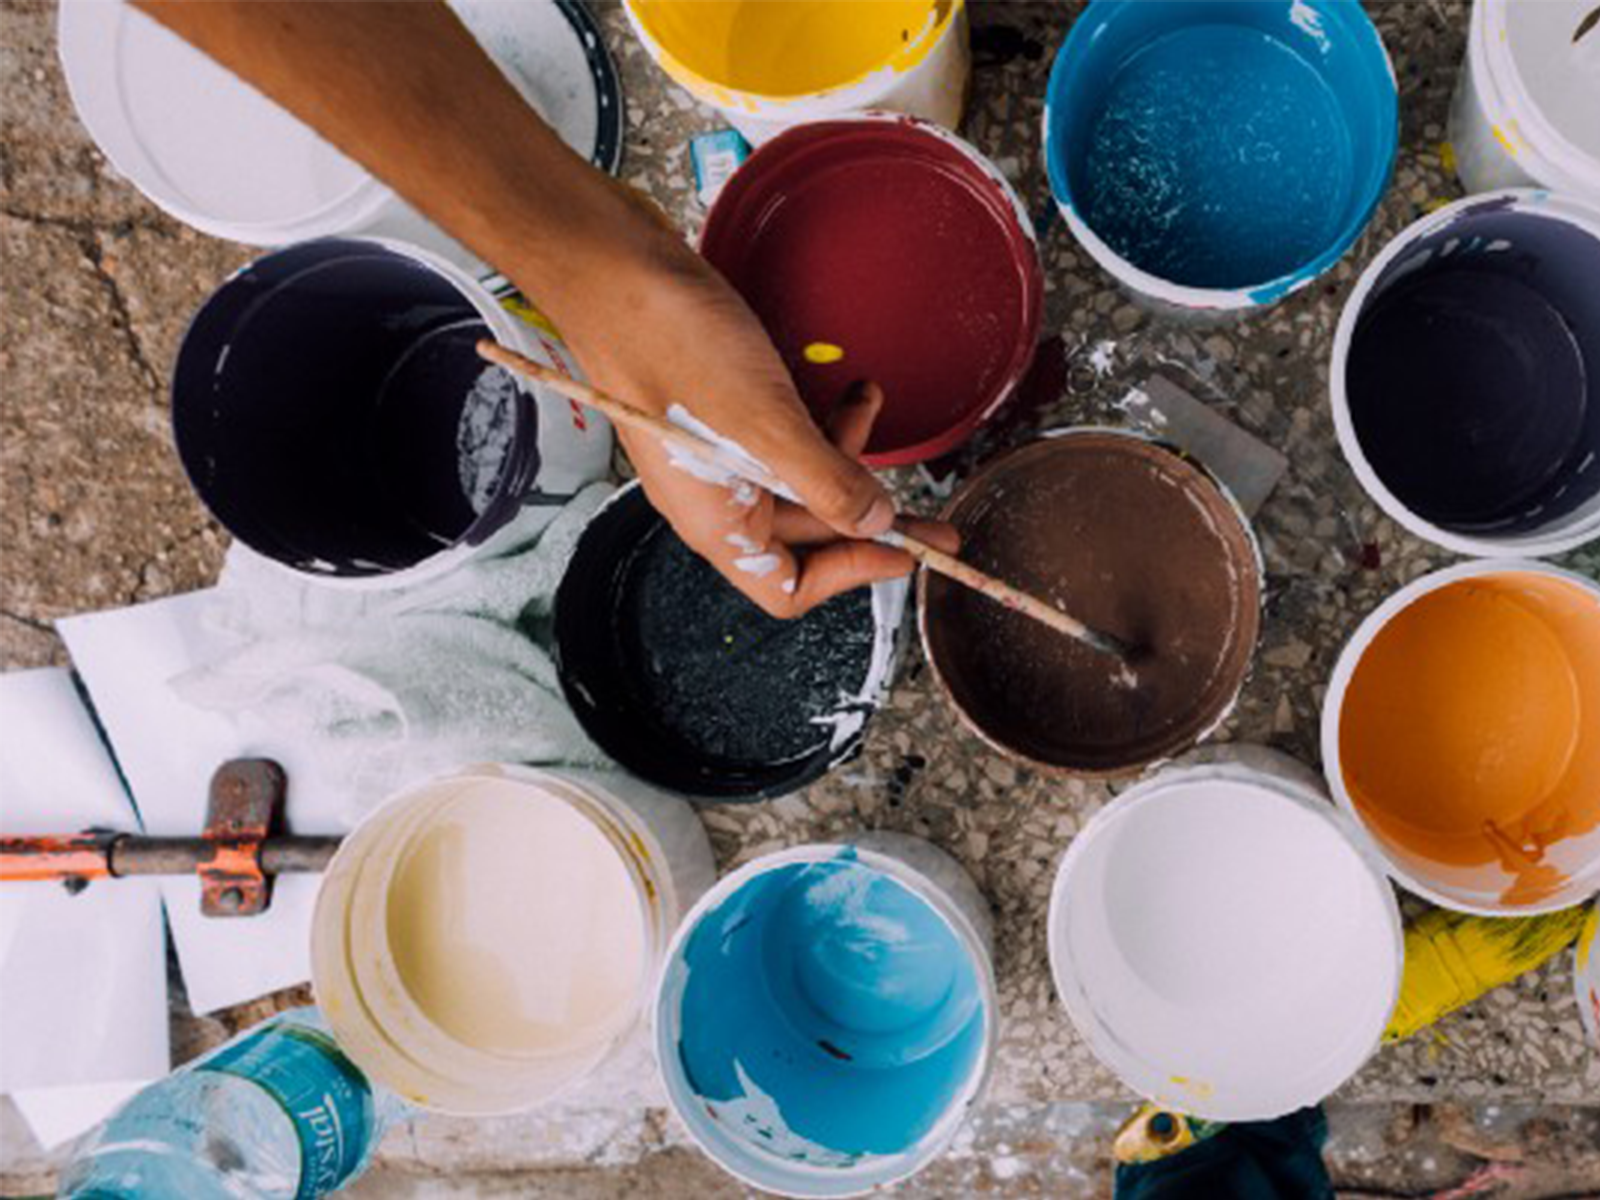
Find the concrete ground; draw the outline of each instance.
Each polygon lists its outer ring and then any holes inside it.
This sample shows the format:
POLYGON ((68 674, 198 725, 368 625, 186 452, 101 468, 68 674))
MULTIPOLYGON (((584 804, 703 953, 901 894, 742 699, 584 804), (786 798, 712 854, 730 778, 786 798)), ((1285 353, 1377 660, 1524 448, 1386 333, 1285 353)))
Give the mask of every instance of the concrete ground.
MULTIPOLYGON (((114 174, 75 121, 56 65, 48 0, 0 0, 0 669, 64 662, 53 619, 201 587, 214 580, 227 539, 192 496, 170 446, 165 402, 169 368, 188 314, 251 251, 204 237, 167 219, 114 174)), ((1465 28, 1466 0, 1381 0, 1369 4, 1397 61, 1407 142, 1380 222, 1329 282, 1253 323, 1194 339, 1147 322, 1057 230, 1045 241, 1053 323, 1070 358, 1064 397, 1047 415, 1116 420, 1112 385, 1071 355, 1110 344, 1121 370, 1158 364, 1201 392, 1223 393, 1227 415, 1289 449, 1296 465, 1260 521, 1274 595, 1262 660, 1230 733, 1314 758, 1317 687, 1352 619, 1386 590, 1439 560, 1375 515, 1334 455, 1319 350, 1354 270, 1400 225, 1451 192, 1437 148, 1465 28)), ((1070 1198, 1109 1196, 1108 1138, 1128 1108, 1067 1028, 1049 991, 1032 933, 1056 840, 1035 854, 1015 813, 1019 802, 1074 826, 1104 793, 1048 797, 1044 781, 987 756, 939 712, 924 679, 899 688, 853 778, 761 814, 719 815, 712 831, 722 863, 826 827, 822 814, 929 835, 966 860, 1014 931, 999 960, 1010 1028, 1020 1030, 1003 1049, 1003 1091, 943 1158, 899 1192, 907 1196, 1036 1195, 1070 1198), (913 770, 905 753, 914 737, 929 759, 913 770)), ((1344 1197, 1600 1197, 1600 1098, 1574 1038, 1569 985, 1555 968, 1465 1014, 1439 1039, 1385 1052, 1348 1097, 1333 1106, 1329 1159, 1344 1197)), ((429 1119, 391 1134, 375 1169, 350 1192, 365 1197, 721 1197, 743 1193, 690 1146, 664 1111, 573 1110, 484 1123, 429 1119)), ((979 74, 970 134, 1041 202, 1036 160, 1038 79, 1078 3, 975 5, 979 74)), ((626 174, 690 226, 700 215, 689 197, 687 134, 716 124, 665 86, 630 42, 615 6, 598 4, 630 98, 626 174)), ((0 1195, 34 1195, 52 1188, 52 1159, 32 1144, 10 1105, 0 1103, 0 1195)), ((305 993, 292 993, 213 1017, 193 1018, 174 973, 174 1047, 180 1060, 305 993)), ((1595 554, 1569 565, 1600 571, 1595 554)))

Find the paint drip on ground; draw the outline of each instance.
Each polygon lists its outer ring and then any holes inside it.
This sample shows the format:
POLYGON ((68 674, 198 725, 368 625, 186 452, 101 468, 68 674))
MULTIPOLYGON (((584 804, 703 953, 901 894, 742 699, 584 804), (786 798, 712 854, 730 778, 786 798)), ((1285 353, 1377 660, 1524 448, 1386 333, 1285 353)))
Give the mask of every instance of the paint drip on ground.
POLYGON ((632 0, 636 16, 669 57, 715 87, 771 97, 803 96, 838 88, 909 55, 943 18, 950 0, 877 0, 867 5, 845 5, 833 0, 632 0))
POLYGON ((387 939, 398 974, 414 1002, 438 1028, 465 1045, 494 1054, 549 1055, 601 1044, 638 1002, 646 969, 645 922, 636 884, 615 847, 597 826, 568 804, 508 781, 479 781, 434 816, 404 849, 387 896, 387 939))
POLYGON ((1260 285, 1293 272, 1315 258, 1338 233, 1356 180, 1351 138, 1337 96, 1315 67, 1270 33, 1240 25, 1206 24, 1175 30, 1150 43, 1124 62, 1105 92, 1082 167, 1083 218, 1116 253, 1155 277, 1186 286, 1227 289, 1260 285))
POLYGON ((944 684, 967 719, 1002 747, 1039 763, 1092 772, 1125 770, 1174 752, 1203 734, 1226 713, 1246 672, 1258 625, 1259 580, 1253 544, 1242 520, 1219 489, 1198 469, 1159 446, 1128 435, 1087 432, 1042 441, 999 461, 969 484, 946 513, 961 532, 965 561, 1050 601, 1090 625, 1139 648, 1127 665, 940 578, 926 580, 925 623, 928 649, 944 684))
POLYGON ((1041 295, 1036 252, 1009 198, 978 164, 939 135, 896 121, 822 123, 794 129, 755 155, 723 192, 709 217, 701 249, 748 301, 771 336, 812 414, 825 419, 853 380, 870 378, 882 386, 886 399, 866 452, 907 463, 953 448, 1020 377, 1033 353, 1041 295))
MULTIPOLYGON (((663 527, 639 547, 618 600, 617 621, 626 659, 635 670, 633 685, 640 710, 694 754, 733 762, 776 763, 805 757, 829 746, 841 705, 864 688, 876 638, 870 596, 864 589, 839 597, 791 622, 769 617, 737 591, 709 564, 663 527)), ((751 573, 760 574, 761 556, 753 555, 751 573)))
POLYGON ((1600 604, 1572 582, 1529 573, 1508 572, 1464 579, 1425 594, 1391 618, 1366 648, 1353 674, 1340 711, 1339 750, 1344 782, 1357 809, 1381 837, 1422 870, 1491 868, 1504 882, 1503 905, 1534 905, 1557 894, 1569 880, 1557 848, 1590 838, 1600 826, 1600 604))
POLYGON ((980 1067, 986 1031, 978 969, 948 923, 925 901, 890 877, 857 861, 847 849, 832 861, 785 866, 758 875, 702 917, 680 950, 684 972, 678 1053, 687 1082, 728 1135, 760 1153, 813 1166, 842 1167, 868 1157, 908 1154, 933 1131, 980 1067))

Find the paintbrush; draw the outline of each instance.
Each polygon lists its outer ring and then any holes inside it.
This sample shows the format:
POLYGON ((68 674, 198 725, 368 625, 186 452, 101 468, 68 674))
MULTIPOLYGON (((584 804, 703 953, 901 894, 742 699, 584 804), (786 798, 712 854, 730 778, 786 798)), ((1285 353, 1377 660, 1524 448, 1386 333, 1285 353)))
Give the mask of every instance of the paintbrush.
MULTIPOLYGON (((679 426, 664 418, 641 410, 488 339, 479 340, 476 350, 484 359, 544 385, 570 399, 600 411, 615 424, 651 434, 671 447, 787 500, 800 503, 793 490, 759 463, 679 426)), ((1027 616, 1097 651, 1127 662, 1132 648, 1118 638, 1090 627, 1051 604, 1017 588, 899 530, 890 530, 872 540, 907 553, 925 568, 961 584, 1007 608, 1027 616)))

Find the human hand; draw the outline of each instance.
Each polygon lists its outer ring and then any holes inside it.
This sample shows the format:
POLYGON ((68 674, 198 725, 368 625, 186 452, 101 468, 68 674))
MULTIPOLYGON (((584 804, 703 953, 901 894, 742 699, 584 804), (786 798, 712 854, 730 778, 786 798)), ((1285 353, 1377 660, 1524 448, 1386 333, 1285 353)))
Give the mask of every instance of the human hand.
MULTIPOLYGON (((651 500, 683 540, 763 609, 775 616, 795 617, 842 591, 909 573, 915 564, 907 553, 865 540, 895 525, 893 502, 859 459, 884 398, 875 384, 852 387, 819 430, 760 323, 734 290, 641 200, 629 199, 629 216, 611 223, 626 234, 609 241, 601 269, 592 268, 540 297, 595 386, 655 415, 678 406, 770 468, 804 503, 797 505, 756 490, 711 484, 682 469, 653 436, 623 429, 618 432, 651 500)), ((953 530, 938 522, 908 522, 904 530, 953 552, 958 542, 953 530)))

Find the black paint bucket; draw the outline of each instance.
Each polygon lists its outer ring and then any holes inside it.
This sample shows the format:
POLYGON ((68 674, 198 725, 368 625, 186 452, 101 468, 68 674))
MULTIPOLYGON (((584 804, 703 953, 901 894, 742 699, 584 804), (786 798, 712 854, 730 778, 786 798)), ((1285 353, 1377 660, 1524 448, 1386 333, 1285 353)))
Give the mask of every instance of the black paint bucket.
POLYGON ((511 519, 530 493, 560 502, 606 469, 610 440, 606 424, 480 360, 473 347, 489 336, 568 371, 559 344, 513 318, 467 275, 442 260, 402 243, 324 238, 296 245, 258 260, 228 280, 196 314, 179 352, 173 390, 174 439, 199 497, 229 532, 252 549, 299 572, 334 579, 400 583, 441 572, 476 550, 511 519))
POLYGON ((1363 485, 1389 515, 1420 536, 1460 553, 1485 555, 1543 555, 1563 552, 1600 536, 1600 211, 1585 202, 1544 192, 1514 191, 1460 201, 1404 230, 1366 271, 1346 306, 1336 338, 1331 383, 1339 440, 1363 485))
POLYGON ((902 580, 843 595, 800 618, 783 622, 765 615, 679 540, 636 484, 622 490, 596 514, 583 534, 557 593, 555 609, 555 653, 562 689, 587 734, 625 769, 658 787, 710 801, 749 801, 782 796, 812 783, 856 751, 891 679, 908 588, 902 580))

